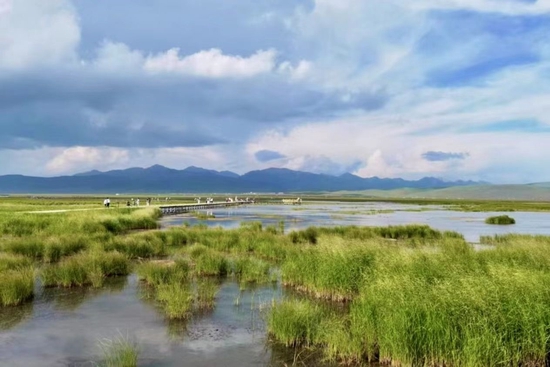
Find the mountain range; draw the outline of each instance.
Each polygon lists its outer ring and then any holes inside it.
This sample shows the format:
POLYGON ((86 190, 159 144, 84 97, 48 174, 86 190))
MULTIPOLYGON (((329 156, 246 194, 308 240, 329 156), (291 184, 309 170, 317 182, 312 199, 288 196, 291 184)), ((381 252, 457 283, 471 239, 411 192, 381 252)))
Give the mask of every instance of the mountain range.
POLYGON ((63 193, 70 194, 119 192, 124 193, 143 193, 147 192, 164 193, 214 193, 279 192, 312 192, 349 190, 347 191, 376 189, 387 190, 402 188, 435 189, 459 186, 479 185, 481 182, 459 181, 448 182, 437 178, 427 177, 414 181, 378 177, 364 178, 348 173, 338 176, 311 173, 279 168, 271 168, 253 171, 241 175, 228 171, 215 171, 192 166, 182 170, 171 169, 160 165, 155 165, 148 168, 132 168, 103 172, 95 170, 70 176, 50 177, 34 177, 19 175, 10 175, 0 176, 0 193, 8 194, 37 193, 63 193))

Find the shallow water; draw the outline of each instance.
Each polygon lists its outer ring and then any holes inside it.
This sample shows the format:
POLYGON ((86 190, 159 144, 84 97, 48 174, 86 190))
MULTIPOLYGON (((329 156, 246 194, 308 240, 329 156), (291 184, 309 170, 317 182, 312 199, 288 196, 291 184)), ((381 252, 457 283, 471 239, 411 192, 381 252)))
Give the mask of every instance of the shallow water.
POLYGON ((267 286, 241 292, 237 283, 228 280, 222 284, 213 310, 196 314, 187 322, 166 320, 153 302, 144 298, 143 289, 135 276, 112 280, 102 289, 46 289, 31 303, 21 307, 0 309, 0 366, 20 367, 43 366, 94 366, 101 358, 100 341, 124 337, 137 344, 140 351, 140 366, 280 366, 291 363, 293 356, 291 350, 271 345, 266 339, 264 315, 271 302, 281 297, 283 292, 278 286, 267 286))
POLYGON ((214 214, 217 218, 205 221, 197 219, 189 215, 182 215, 162 218, 161 223, 163 227, 177 226, 187 223, 191 225, 203 223, 210 227, 237 228, 244 221, 260 221, 265 225, 277 225, 281 220, 285 221, 285 230, 297 230, 306 228, 310 226, 335 226, 342 225, 379 226, 413 224, 426 224, 436 229, 456 231, 464 235, 467 241, 477 244, 480 236, 511 233, 550 235, 550 213, 540 212, 515 212, 511 213, 491 212, 462 212, 445 210, 438 206, 426 206, 386 203, 325 203, 307 204, 300 206, 270 205, 253 205, 240 207, 224 208, 207 212, 214 214), (509 215, 516 219, 517 224, 508 226, 489 225, 484 222, 487 217, 504 214, 509 215), (376 211, 392 211, 385 213, 376 213, 376 211))

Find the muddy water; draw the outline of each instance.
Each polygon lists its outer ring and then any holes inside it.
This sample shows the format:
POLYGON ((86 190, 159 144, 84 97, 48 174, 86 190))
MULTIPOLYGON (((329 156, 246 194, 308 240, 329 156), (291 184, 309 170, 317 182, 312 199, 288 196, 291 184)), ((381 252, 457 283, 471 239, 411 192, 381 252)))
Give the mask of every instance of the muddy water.
POLYGON ((260 221, 265 225, 277 225, 281 220, 285 222, 285 230, 296 230, 314 226, 356 225, 363 226, 380 226, 410 224, 426 224, 436 229, 456 231, 463 234, 468 242, 477 243, 480 236, 511 233, 550 235, 550 213, 536 212, 517 212, 509 213, 487 212, 461 212, 445 210, 441 207, 435 206, 424 206, 387 203, 318 203, 299 206, 269 205, 256 205, 210 211, 217 218, 207 221, 199 220, 188 215, 166 217, 161 220, 161 224, 165 227, 181 225, 185 223, 192 225, 203 223, 211 227, 236 228, 244 221, 260 221), (508 214, 516 219, 517 224, 509 226, 498 226, 485 224, 484 220, 490 216, 508 214))
MULTIPOLYGON (((241 292, 237 283, 229 281, 222 284, 213 310, 194 315, 188 322, 166 320, 153 302, 145 300, 136 275, 109 282, 104 289, 48 289, 38 294, 33 302, 21 307, 0 309, 0 366, 20 367, 45 366, 95 366, 101 357, 100 341, 122 336, 137 344, 140 351, 140 366, 282 366, 292 363, 294 356, 291 350, 271 345, 266 339, 264 314, 266 310, 273 301, 282 297, 283 292, 278 286, 267 286, 241 292)), ((307 364, 321 366, 317 361, 311 360, 307 364)))

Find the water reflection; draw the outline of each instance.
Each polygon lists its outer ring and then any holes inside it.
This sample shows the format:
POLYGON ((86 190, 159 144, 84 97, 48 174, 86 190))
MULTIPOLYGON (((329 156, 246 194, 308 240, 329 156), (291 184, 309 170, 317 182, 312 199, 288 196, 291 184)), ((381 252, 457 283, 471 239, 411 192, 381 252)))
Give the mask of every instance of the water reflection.
POLYGON ((102 288, 83 287, 67 288, 45 288, 42 293, 40 301, 42 302, 51 303, 55 309, 62 311, 74 311, 80 307, 83 303, 91 298, 107 293, 114 293, 121 292, 126 286, 128 282, 127 277, 115 277, 106 279, 102 288))
POLYGON ((0 331, 4 330, 8 330, 15 327, 20 324, 28 320, 32 316, 33 310, 33 303, 27 303, 20 306, 14 307, 0 307, 0 331))

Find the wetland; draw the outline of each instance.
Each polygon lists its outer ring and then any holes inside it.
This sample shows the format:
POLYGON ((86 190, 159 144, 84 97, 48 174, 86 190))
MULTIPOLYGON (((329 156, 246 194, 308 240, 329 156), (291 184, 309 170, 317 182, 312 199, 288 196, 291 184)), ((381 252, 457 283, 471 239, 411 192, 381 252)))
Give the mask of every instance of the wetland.
POLYGON ((155 207, 96 209, 90 199, 75 199, 8 200, 0 203, 0 362, 1 366, 282 366, 295 365, 322 366, 351 365, 456 366, 547 365, 550 351, 550 293, 547 289, 550 281, 550 213, 539 211, 514 211, 515 225, 494 227, 485 223, 486 218, 504 214, 497 211, 452 211, 444 203, 312 202, 299 206, 263 204, 162 218, 155 207), (28 213, 35 210, 79 209, 52 213, 28 213))

